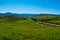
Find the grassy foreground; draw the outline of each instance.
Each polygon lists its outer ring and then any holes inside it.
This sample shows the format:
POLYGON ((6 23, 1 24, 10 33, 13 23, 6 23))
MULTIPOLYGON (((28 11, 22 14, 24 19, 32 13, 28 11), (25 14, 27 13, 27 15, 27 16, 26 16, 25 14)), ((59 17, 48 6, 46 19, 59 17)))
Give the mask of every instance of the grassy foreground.
POLYGON ((0 20, 0 40, 60 40, 60 27, 54 27, 46 25, 41 24, 41 25, 36 24, 28 20, 14 21, 0 20))

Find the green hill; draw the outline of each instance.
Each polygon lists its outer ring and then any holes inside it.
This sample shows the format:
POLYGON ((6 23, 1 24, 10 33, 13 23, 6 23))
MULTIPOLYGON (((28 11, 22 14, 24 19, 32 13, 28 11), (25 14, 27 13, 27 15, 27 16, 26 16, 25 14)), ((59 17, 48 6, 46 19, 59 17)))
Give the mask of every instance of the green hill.
POLYGON ((60 16, 53 15, 49 14, 41 14, 41 15, 33 17, 30 19, 37 21, 48 22, 49 23, 56 24, 60 25, 60 16))
MULTIPOLYGON (((0 40, 60 40, 60 27, 51 26, 42 24, 39 25, 34 22, 33 22, 27 19, 29 18, 24 19, 26 18, 24 17, 0 17, 0 40), (19 20, 15 20, 18 18, 19 18, 19 20), (22 20, 22 18, 23 18, 23 19, 22 20), (13 21, 13 19, 14 19, 14 20, 13 21)), ((38 18, 40 18, 39 16, 38 18)), ((35 17, 34 16, 34 18, 35 18, 35 17)))

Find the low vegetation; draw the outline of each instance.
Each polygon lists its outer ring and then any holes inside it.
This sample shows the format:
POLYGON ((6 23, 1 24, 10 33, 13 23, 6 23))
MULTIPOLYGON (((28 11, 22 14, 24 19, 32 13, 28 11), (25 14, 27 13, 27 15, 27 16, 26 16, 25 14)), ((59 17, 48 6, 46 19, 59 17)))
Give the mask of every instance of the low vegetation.
POLYGON ((44 14, 46 15, 42 14, 41 15, 33 17, 30 18, 36 22, 38 21, 45 22, 55 24, 56 24, 60 25, 60 16, 52 15, 48 15, 44 14))
POLYGON ((16 16, 18 17, 14 16, 0 16, 0 20, 8 20, 6 21, 10 20, 13 21, 17 21, 20 20, 18 21, 22 20, 26 20, 28 18, 26 17, 22 17, 16 16))
MULTIPOLYGON (((14 17, 10 16, 4 16, 6 17, 2 16, 4 17, 0 17, 0 40, 60 40, 60 27, 51 26, 42 24, 39 25, 27 19, 29 18, 26 17, 16 17, 12 16, 14 17)), ((36 17, 37 18, 39 19, 41 17, 36 17)), ((35 19, 35 18, 34 16, 34 21, 35 19)), ((32 18, 33 18, 33 17, 32 16, 32 18)), ((51 16, 51 18, 52 18, 52 17, 51 16)))

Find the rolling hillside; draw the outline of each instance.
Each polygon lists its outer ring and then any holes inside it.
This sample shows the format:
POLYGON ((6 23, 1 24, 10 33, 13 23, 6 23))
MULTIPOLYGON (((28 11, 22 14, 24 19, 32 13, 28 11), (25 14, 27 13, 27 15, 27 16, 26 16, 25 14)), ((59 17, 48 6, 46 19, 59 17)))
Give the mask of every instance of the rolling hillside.
MULTIPOLYGON (((38 24, 35 23, 36 23, 29 20, 28 18, 30 18, 30 17, 16 17, 16 16, 0 16, 0 40, 60 40, 60 27, 58 26, 56 27, 55 26, 49 26, 49 25, 40 24, 39 26, 38 24)), ((39 19, 41 18, 42 19, 41 17, 43 17, 43 16, 40 17, 40 16, 34 16, 34 18, 39 19)), ((51 18, 54 18, 54 16, 53 17, 51 16, 51 18)), ((54 19, 54 20, 56 20, 54 19)), ((33 17, 32 17, 33 18, 33 17)), ((46 19, 47 19, 47 18, 46 19)), ((45 20, 45 19, 44 19, 45 20)))
POLYGON ((31 17, 32 20, 37 21, 45 22, 49 23, 56 24, 60 25, 60 16, 48 14, 42 14, 38 16, 31 17))

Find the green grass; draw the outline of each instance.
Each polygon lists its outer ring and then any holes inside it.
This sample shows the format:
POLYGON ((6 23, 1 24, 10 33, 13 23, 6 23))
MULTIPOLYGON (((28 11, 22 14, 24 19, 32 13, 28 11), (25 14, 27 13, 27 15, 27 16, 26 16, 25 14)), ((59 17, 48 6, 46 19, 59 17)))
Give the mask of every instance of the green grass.
POLYGON ((60 27, 57 27, 45 25, 41 24, 39 25, 28 20, 14 21, 12 21, 0 20, 0 40, 60 40, 60 27))

